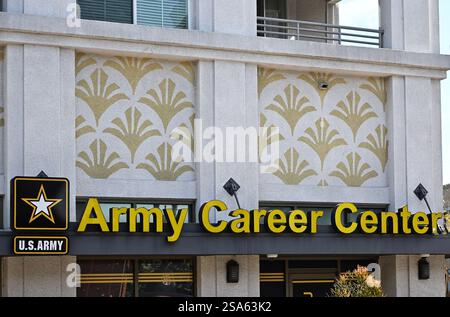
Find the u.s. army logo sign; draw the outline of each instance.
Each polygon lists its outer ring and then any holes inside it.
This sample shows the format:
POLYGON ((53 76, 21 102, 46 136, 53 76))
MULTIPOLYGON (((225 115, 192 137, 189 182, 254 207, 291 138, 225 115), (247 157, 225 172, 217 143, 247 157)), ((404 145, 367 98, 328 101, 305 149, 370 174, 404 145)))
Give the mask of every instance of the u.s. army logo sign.
POLYGON ((64 178, 47 178, 17 177, 11 180, 12 195, 11 200, 11 208, 13 223, 13 229, 20 231, 64 231, 68 229, 69 199, 69 181, 64 178))

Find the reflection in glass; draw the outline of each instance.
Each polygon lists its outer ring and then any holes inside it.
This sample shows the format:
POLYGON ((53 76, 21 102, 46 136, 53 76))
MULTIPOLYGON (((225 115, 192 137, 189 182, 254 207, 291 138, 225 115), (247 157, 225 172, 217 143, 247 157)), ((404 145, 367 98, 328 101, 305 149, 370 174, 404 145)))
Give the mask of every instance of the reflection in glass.
POLYGON ((134 295, 133 272, 133 261, 129 260, 80 260, 77 262, 80 266, 81 273, 80 280, 81 287, 77 288, 77 297, 130 297, 134 295))
POLYGON ((179 259, 181 260, 143 260, 139 261, 138 290, 140 297, 168 297, 193 296, 193 265, 191 260, 179 259))

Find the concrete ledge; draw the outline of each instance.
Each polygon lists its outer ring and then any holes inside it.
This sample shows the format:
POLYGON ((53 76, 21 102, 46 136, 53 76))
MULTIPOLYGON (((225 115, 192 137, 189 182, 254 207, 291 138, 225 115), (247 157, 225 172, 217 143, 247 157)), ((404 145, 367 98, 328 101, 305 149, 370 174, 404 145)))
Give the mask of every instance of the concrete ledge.
POLYGON ((0 13, 0 43, 4 45, 10 43, 19 44, 23 43, 66 47, 84 51, 101 53, 159 57, 179 59, 220 60, 230 60, 288 69, 325 71, 330 70, 353 74, 378 75, 401 75, 418 76, 442 79, 446 77, 445 71, 450 69, 450 56, 434 54, 399 51, 388 49, 369 48, 328 44, 303 41, 294 41, 188 30, 166 29, 135 25, 104 22, 83 20, 80 28, 68 28, 65 19, 6 13, 0 13))

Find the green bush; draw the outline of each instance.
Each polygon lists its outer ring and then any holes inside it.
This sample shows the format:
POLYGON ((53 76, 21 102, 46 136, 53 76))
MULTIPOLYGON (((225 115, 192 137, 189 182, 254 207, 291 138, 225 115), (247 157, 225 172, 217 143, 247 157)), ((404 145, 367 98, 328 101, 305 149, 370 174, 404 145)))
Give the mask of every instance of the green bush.
POLYGON ((356 270, 340 274, 339 278, 336 281, 331 291, 330 297, 384 297, 383 292, 379 281, 375 280, 372 274, 368 271, 366 267, 359 266, 356 270))

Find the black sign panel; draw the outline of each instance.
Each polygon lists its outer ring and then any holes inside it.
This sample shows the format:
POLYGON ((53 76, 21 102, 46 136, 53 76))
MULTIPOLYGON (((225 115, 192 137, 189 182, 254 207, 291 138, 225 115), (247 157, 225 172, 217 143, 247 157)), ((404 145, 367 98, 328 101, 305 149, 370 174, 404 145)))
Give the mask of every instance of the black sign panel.
POLYGON ((65 231, 68 227, 69 201, 69 181, 64 178, 43 178, 17 177, 11 180, 12 193, 11 202, 11 210, 13 222, 13 229, 20 231, 65 231))
POLYGON ((14 239, 14 254, 19 255, 64 255, 68 253, 68 237, 46 236, 15 236, 14 239))

